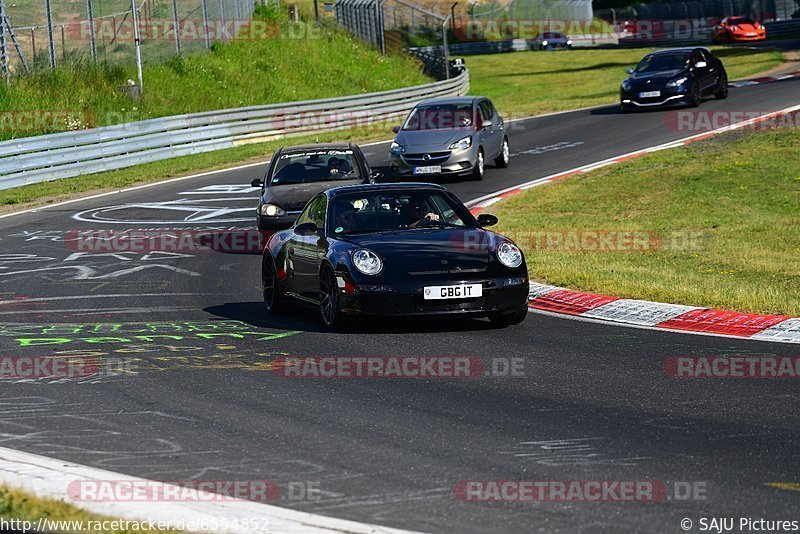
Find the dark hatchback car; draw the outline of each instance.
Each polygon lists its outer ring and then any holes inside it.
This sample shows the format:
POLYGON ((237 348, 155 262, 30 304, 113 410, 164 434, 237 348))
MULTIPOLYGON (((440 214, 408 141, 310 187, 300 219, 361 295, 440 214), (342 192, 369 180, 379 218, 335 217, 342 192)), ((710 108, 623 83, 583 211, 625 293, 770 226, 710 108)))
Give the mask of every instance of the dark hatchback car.
POLYGON ((280 148, 274 155, 264 179, 253 179, 251 186, 263 188, 257 207, 257 222, 259 230, 272 229, 284 229, 290 227, 310 199, 316 194, 329 188, 341 185, 371 183, 380 178, 381 174, 372 171, 359 147, 352 143, 337 143, 337 144, 297 146, 280 148))
POLYGON ((262 260, 263 297, 268 313, 280 313, 289 299, 317 305, 324 323, 331 328, 337 327, 345 316, 373 315, 380 316, 487 316, 496 325, 509 325, 521 322, 526 318, 529 287, 527 269, 522 252, 509 238, 483 229, 497 222, 497 217, 483 213, 476 219, 460 201, 443 187, 437 185, 404 183, 338 187, 319 194, 311 200, 292 228, 272 234, 265 248, 262 260))
POLYGON ((710 51, 704 48, 681 48, 656 51, 645 56, 635 69, 628 69, 630 76, 622 82, 620 90, 620 104, 623 111, 652 107, 669 106, 699 106, 704 96, 711 95, 723 100, 728 94, 728 80, 726 71, 721 61, 713 56, 710 51))

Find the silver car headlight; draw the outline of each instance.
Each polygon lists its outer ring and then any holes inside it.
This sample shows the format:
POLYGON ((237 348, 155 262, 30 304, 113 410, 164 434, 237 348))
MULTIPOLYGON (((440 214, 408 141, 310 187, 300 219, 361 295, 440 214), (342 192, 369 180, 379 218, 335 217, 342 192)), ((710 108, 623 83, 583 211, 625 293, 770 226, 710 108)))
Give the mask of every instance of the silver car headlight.
POLYGON ((271 204, 265 204, 261 206, 261 215, 268 216, 282 216, 287 212, 278 206, 271 204))
POLYGON ((496 253, 500 262, 507 267, 512 268, 518 268, 522 263, 523 256, 519 248, 515 245, 508 242, 504 242, 498 246, 496 253))
POLYGON ((466 149, 472 146, 472 140, 471 136, 467 136, 450 145, 449 149, 453 150, 454 149, 466 149))
POLYGON ((378 275, 382 270, 383 265, 382 261, 378 255, 369 249, 358 249, 352 253, 353 264, 357 270, 366 275, 378 275))
POLYGON ((688 79, 687 77, 682 77, 680 78, 671 80, 665 85, 668 87, 678 87, 684 84, 688 79))
POLYGON ((390 150, 392 154, 401 154, 405 153, 405 149, 406 148, 401 145, 394 141, 393 141, 390 146, 390 150))

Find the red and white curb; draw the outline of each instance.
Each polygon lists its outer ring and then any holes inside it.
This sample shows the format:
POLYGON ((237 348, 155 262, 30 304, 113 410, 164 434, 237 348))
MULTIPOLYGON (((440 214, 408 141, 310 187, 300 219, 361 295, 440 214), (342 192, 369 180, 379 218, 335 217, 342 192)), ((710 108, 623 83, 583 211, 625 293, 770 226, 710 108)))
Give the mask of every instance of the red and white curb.
POLYGON ((800 71, 798 71, 776 76, 768 76, 745 80, 736 81, 727 83, 729 87, 743 87, 780 81, 797 77, 800 77, 800 71))
MULTIPOLYGON (((409 531, 329 517, 245 500, 230 498, 223 500, 207 492, 186 488, 180 488, 181 502, 145 501, 135 499, 128 501, 83 501, 74 504, 85 510, 117 520, 162 522, 176 528, 198 525, 190 531, 224 533, 251 533, 382 534, 414 534, 409 531)), ((144 479, 120 474, 6 448, 0 448, 0 483, 32 493, 39 497, 61 500, 67 495, 70 483, 85 483, 92 480, 101 483, 143 485, 144 479)), ((146 481, 148 489, 168 485, 160 482, 146 481)), ((169 492, 160 489, 154 493, 161 495, 169 492)), ((40 522, 38 531, 45 526, 40 522)))
MULTIPOLYGON (((561 314, 640 327, 777 342, 800 343, 800 319, 786 316, 768 316, 682 305, 651 302, 600 295, 531 282, 529 305, 532 309, 550 313, 561 314)), ((658 151, 682 146, 726 132, 742 128, 768 120, 780 115, 800 110, 800 105, 792 107, 682 139, 633 152, 538 179, 475 199, 466 204, 475 216, 495 203, 534 187, 555 182, 570 176, 581 175, 598 168, 625 161, 658 151)))
POLYGON ((621 298, 571 290, 532 282, 528 305, 533 309, 558 314, 564 314, 597 320, 652 328, 775 342, 800 343, 800 319, 786 316, 773 316, 741 313, 722 310, 621 298))

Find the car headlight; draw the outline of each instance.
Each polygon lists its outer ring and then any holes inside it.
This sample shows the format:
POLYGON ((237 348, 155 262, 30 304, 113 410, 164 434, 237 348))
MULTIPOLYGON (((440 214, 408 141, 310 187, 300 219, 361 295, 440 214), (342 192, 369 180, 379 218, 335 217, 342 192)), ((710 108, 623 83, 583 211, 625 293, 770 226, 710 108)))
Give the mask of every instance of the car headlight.
POLYGON ((287 212, 278 206, 271 204, 265 204, 261 206, 261 215, 270 216, 282 216, 287 212))
POLYGON ((571 39, 570 39, 566 41, 567 46, 568 45, 572 45, 573 43, 571 39))
POLYGON ((678 87, 684 84, 688 79, 687 77, 682 77, 680 78, 671 80, 665 85, 668 87, 678 87))
POLYGON ((523 258, 520 249, 512 243, 504 242, 498 246, 496 253, 500 262, 507 267, 512 268, 518 268, 522 263, 523 258))
POLYGON ((369 249, 358 249, 352 254, 353 264, 357 270, 366 275, 376 275, 380 273, 383 266, 382 261, 378 255, 369 249))
POLYGON ((629 91, 631 87, 630 85, 630 81, 627 79, 626 79, 621 83, 621 87, 623 91, 629 91))
POLYGON ((390 146, 390 150, 392 154, 401 154, 405 153, 405 147, 393 141, 390 146))
POLYGON ((542 46, 548 46, 548 42, 549 41, 546 40, 542 41, 542 46))
POLYGON ((467 136, 450 145, 448 149, 465 149, 471 147, 472 143, 472 139, 471 136, 467 136))

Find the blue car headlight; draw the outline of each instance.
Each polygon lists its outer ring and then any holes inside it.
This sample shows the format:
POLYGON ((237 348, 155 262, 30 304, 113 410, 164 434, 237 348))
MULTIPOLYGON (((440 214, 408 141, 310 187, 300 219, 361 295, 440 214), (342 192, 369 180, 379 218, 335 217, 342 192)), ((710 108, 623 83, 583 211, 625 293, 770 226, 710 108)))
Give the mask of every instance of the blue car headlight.
POLYGON ((687 77, 683 77, 675 79, 674 79, 670 81, 666 84, 667 87, 674 88, 679 87, 685 83, 688 79, 687 77))
POLYGON ((358 249, 353 252, 352 257, 353 264, 358 271, 366 275, 378 275, 382 270, 383 265, 381 258, 374 252, 368 249, 358 249))
POLYGON ((621 89, 624 91, 630 91, 631 88, 629 79, 626 79, 622 81, 621 85, 621 89))
POLYGON ((390 146, 390 150, 392 154, 401 154, 405 153, 405 149, 406 148, 401 145, 394 141, 393 141, 390 146))

